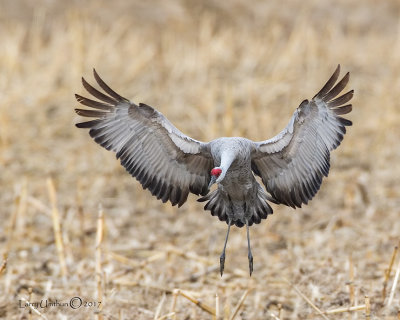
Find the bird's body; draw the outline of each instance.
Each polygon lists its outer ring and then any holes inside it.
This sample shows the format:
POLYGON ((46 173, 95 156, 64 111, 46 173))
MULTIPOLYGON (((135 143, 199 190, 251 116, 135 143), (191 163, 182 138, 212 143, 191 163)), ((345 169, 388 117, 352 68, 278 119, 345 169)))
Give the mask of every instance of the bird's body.
POLYGON ((77 101, 93 109, 75 109, 79 115, 96 119, 76 124, 80 128, 90 128, 89 132, 95 141, 107 149, 114 151, 127 171, 141 183, 144 189, 149 189, 153 195, 164 202, 169 201, 174 205, 182 206, 187 199, 189 192, 203 196, 197 201, 207 201, 204 208, 229 225, 222 255, 220 259, 222 276, 225 258, 225 249, 231 224, 241 227, 246 225, 248 245, 250 274, 253 268, 253 259, 250 248, 249 226, 266 218, 272 211, 268 201, 289 206, 295 208, 308 203, 319 190, 323 177, 328 175, 330 163, 330 152, 338 146, 351 122, 339 116, 348 113, 353 109, 351 105, 342 105, 352 99, 353 91, 336 98, 345 87, 349 79, 348 73, 336 84, 340 70, 339 65, 335 72, 325 85, 314 97, 311 101, 304 100, 295 111, 287 127, 274 137, 268 140, 257 142, 244 138, 236 137, 219 138, 207 143, 195 140, 183 134, 159 112, 146 104, 137 105, 113 91, 94 71, 95 79, 105 93, 98 91, 82 79, 83 84, 87 91, 100 101, 89 99, 76 94, 77 101), (255 180, 255 175, 260 177, 267 191, 255 180), (209 191, 214 182, 218 185, 215 190, 209 191))
POLYGON ((267 217, 267 214, 272 213, 272 209, 268 206, 266 195, 262 188, 256 180, 251 168, 251 157, 255 147, 254 142, 248 139, 239 137, 224 137, 211 141, 209 144, 211 154, 214 160, 214 167, 219 167, 225 175, 218 184, 217 189, 206 196, 198 200, 201 201, 210 201, 206 204, 205 209, 211 210, 213 215, 217 215, 220 220, 228 222, 229 220, 238 227, 245 225, 247 220, 250 226, 254 223, 260 223, 261 219, 267 217), (260 204, 261 200, 265 200, 260 204))

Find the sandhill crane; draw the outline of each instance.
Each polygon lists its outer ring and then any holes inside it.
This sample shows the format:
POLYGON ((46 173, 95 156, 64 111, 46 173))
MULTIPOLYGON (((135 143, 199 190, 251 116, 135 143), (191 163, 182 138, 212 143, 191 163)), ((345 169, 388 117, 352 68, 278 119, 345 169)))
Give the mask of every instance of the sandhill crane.
POLYGON ((225 252, 231 224, 241 227, 246 225, 250 277, 253 271, 253 258, 250 245, 249 228, 253 223, 258 223, 274 212, 267 201, 296 208, 312 199, 319 189, 324 175, 328 176, 330 165, 330 152, 340 145, 347 127, 353 123, 339 115, 348 114, 353 108, 350 104, 344 105, 354 96, 352 90, 337 98, 349 81, 349 72, 336 84, 340 71, 340 64, 321 90, 310 100, 304 100, 295 111, 286 128, 273 138, 264 141, 256 142, 240 137, 225 137, 216 139, 207 143, 196 140, 182 133, 158 111, 143 103, 136 104, 119 95, 106 84, 94 70, 94 78, 105 93, 94 88, 82 78, 83 85, 88 92, 100 101, 92 100, 76 94, 77 102, 93 109, 75 109, 79 115, 96 119, 76 124, 77 128, 88 128, 90 136, 101 146, 116 153, 117 158, 130 174, 155 196, 165 202, 169 200, 172 205, 182 206, 187 199, 189 192, 202 196, 198 201, 207 201, 204 210, 210 210, 212 215, 227 223, 228 227, 222 252, 220 258, 220 272, 222 276, 224 270, 225 252), (265 186, 266 192, 257 181, 255 175, 259 176, 265 186), (216 183, 218 187, 210 193, 210 187, 216 183))

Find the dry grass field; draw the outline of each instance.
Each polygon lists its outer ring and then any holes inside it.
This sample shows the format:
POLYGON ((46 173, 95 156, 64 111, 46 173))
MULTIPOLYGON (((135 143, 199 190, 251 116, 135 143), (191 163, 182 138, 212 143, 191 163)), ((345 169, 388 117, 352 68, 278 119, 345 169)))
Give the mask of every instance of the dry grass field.
POLYGON ((400 256, 396 251, 400 238, 400 1, 390 1, 262 1, 162 0, 140 1, 22 1, 0 0, 0 319, 400 319, 400 286, 395 280, 400 270, 400 256), (353 122, 341 146, 332 154, 330 175, 313 201, 299 210, 273 205, 274 214, 260 224, 251 228, 254 268, 252 278, 248 274, 246 230, 234 227, 231 231, 224 276, 219 276, 219 258, 226 231, 226 224, 211 216, 192 195, 181 209, 159 202, 122 168, 114 155, 95 144, 85 130, 79 130, 73 125, 80 121, 73 109, 78 106, 73 93, 84 94, 80 76, 93 83, 92 67, 119 93, 137 102, 145 102, 157 108, 183 132, 197 139, 206 141, 221 136, 244 136, 254 140, 265 140, 284 128, 301 100, 314 96, 339 64, 351 74, 349 89, 354 89, 353 110, 349 117, 353 122))

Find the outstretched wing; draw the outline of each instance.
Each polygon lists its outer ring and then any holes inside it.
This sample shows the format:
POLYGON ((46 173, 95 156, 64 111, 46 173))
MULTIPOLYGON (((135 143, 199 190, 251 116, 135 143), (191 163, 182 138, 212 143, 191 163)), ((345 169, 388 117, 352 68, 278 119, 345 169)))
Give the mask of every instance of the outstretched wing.
POLYGON ((172 204, 181 206, 186 200, 189 192, 199 195, 207 195, 213 161, 209 149, 206 144, 186 136, 170 123, 161 113, 149 106, 141 103, 137 105, 122 97, 110 88, 98 75, 94 69, 94 76, 97 82, 104 92, 100 92, 89 84, 82 78, 83 85, 88 92, 100 101, 92 100, 75 94, 77 101, 93 109, 74 109, 78 114, 85 117, 91 117, 96 119, 76 124, 77 128, 89 128, 89 134, 96 142, 108 150, 114 151, 117 157, 128 172, 140 182, 144 189, 149 189, 153 195, 165 202, 169 199, 172 204))
POLYGON ((349 80, 349 72, 335 85, 340 73, 340 64, 334 73, 325 85, 314 97, 311 101, 306 100, 301 103, 294 113, 287 127, 275 137, 266 141, 256 142, 252 156, 252 168, 255 173, 260 176, 268 191, 277 203, 281 203, 293 207, 301 207, 302 203, 307 204, 319 190, 323 176, 327 176, 330 168, 330 151, 339 146, 346 131, 346 126, 351 126, 352 122, 339 116, 348 113, 353 109, 350 104, 341 106, 353 98, 353 89, 339 97, 335 98, 345 87, 349 80))

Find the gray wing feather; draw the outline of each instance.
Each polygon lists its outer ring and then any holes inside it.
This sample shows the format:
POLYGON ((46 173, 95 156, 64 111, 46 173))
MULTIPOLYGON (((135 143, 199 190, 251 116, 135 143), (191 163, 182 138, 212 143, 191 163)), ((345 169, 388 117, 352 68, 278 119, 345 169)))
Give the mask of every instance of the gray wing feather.
POLYGON ((96 142, 105 148, 115 152, 117 157, 128 172, 138 180, 145 189, 149 189, 153 195, 165 202, 169 200, 172 204, 181 206, 186 200, 189 192, 199 195, 207 195, 213 161, 207 144, 193 139, 185 135, 172 125, 160 112, 145 104, 136 105, 112 90, 99 76, 94 69, 94 77, 105 93, 94 88, 82 78, 83 85, 88 92, 100 101, 92 100, 76 94, 77 102, 94 109, 75 109, 78 114, 85 117, 91 117, 96 119, 76 124, 80 128, 89 128, 89 134, 96 142))
POLYGON ((340 106, 350 101, 353 95, 353 90, 335 99, 345 87, 349 80, 349 72, 335 85, 340 73, 340 65, 325 85, 314 97, 311 101, 306 100, 301 103, 294 113, 287 127, 276 136, 268 140, 255 143, 254 150, 252 154, 252 168, 255 173, 260 176, 269 193, 278 202, 293 207, 301 207, 302 203, 307 204, 319 190, 323 176, 328 176, 330 165, 330 151, 338 147, 341 142, 346 131, 345 126, 353 125, 350 121, 339 116, 351 112, 353 106, 349 105, 340 106))

